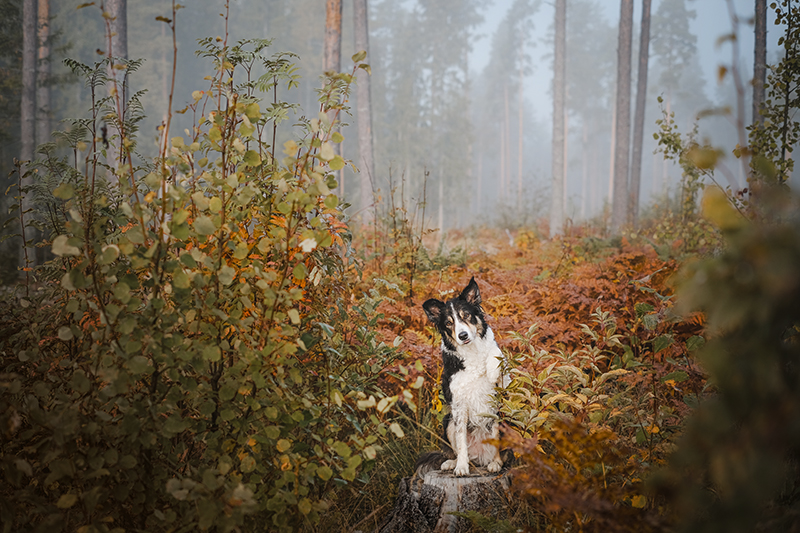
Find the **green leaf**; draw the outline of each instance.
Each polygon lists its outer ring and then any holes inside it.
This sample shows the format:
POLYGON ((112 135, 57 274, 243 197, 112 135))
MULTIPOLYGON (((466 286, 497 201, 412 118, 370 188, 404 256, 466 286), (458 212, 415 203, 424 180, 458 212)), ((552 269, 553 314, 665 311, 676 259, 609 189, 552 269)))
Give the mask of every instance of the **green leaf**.
POLYGON ((248 150, 244 155, 243 160, 245 164, 249 167, 253 167, 257 166, 261 164, 261 157, 258 152, 252 150, 248 150))
POLYGON ((666 375, 661 378, 661 382, 665 382, 671 380, 676 382, 680 382, 684 381, 688 379, 688 373, 681 371, 675 371, 666 375))
POLYGON ((309 499, 304 497, 299 501, 297 505, 300 512, 304 515, 308 515, 312 509, 312 505, 309 499))
POLYGON ((248 455, 241 460, 240 468, 243 473, 248 473, 253 471, 256 467, 256 460, 252 456, 248 455))
POLYGON ((226 286, 230 284, 234 279, 236 274, 236 270, 228 265, 225 265, 220 268, 218 275, 219 279, 222 284, 226 286))
POLYGON ((316 472, 319 477, 324 481, 328 481, 332 477, 333 473, 332 469, 328 465, 324 465, 318 468, 316 472))
POLYGON ((221 351, 219 347, 215 345, 207 345, 202 351, 203 358, 209 361, 214 362, 221 360, 221 351))
POLYGON ((331 161, 336 155, 333 146, 329 142, 325 142, 320 149, 319 158, 325 161, 331 161))
POLYGON ((81 254, 81 250, 75 245, 81 242, 77 239, 68 237, 67 235, 59 235, 54 240, 52 246, 52 253, 58 256, 77 256, 81 254))
POLYGON ((245 109, 245 115, 251 120, 257 120, 261 118, 260 106, 256 101, 247 105, 245 109))
POLYGON ((648 303, 638 303, 634 305, 636 317, 640 319, 649 313, 654 312, 654 306, 648 303))
POLYGON ((335 194, 331 194, 326 197, 325 198, 324 202, 325 206, 331 209, 335 209, 338 205, 338 198, 335 194))
POLYGON ((276 449, 280 452, 282 453, 290 449, 292 445, 290 440, 285 439, 279 439, 276 445, 276 449))
POLYGON ((60 199, 64 200, 68 200, 73 197, 75 192, 72 184, 68 183, 63 183, 56 187, 53 191, 53 196, 60 199))
POLYGON ((61 495, 57 503, 57 507, 60 509, 66 509, 72 507, 78 500, 78 495, 71 493, 61 495))
POLYGON ((691 352, 703 347, 705 343, 705 339, 700 336, 695 335, 686 340, 686 344, 687 350, 691 352))
POLYGON ((344 160, 341 156, 337 155, 330 160, 329 164, 329 168, 334 171, 342 169, 346 164, 344 160))
POLYGON ((663 335, 658 337, 652 341, 653 353, 656 354, 660 352, 669 346, 673 343, 673 339, 667 335, 663 335))
POLYGON ((213 222, 211 218, 207 216, 201 215, 196 219, 194 223, 194 227, 198 234, 203 235, 210 235, 214 233, 217 229, 213 222))
POLYGON ((69 326, 61 326, 58 331, 58 338, 64 341, 70 341, 74 336, 72 331, 69 326))
POLYGON ((139 355, 131 358, 128 362, 128 366, 131 372, 138 375, 147 372, 150 366, 149 363, 149 359, 144 356, 139 355))

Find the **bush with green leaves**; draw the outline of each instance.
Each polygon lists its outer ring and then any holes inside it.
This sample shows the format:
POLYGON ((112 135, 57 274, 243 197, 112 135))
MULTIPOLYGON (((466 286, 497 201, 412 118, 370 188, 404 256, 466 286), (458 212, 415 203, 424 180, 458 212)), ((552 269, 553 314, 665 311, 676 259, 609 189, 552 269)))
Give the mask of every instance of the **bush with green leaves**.
POLYGON ((682 273, 678 296, 684 308, 701 310, 708 318, 709 341, 697 356, 708 372, 716 393, 702 403, 687 423, 685 432, 669 468, 652 482, 672 499, 685 531, 790 531, 796 524, 800 504, 800 461, 800 305, 800 202, 784 187, 761 184, 758 200, 750 205, 761 213, 751 221, 739 215, 720 190, 703 202, 707 216, 722 229, 726 245, 719 255, 688 264, 682 273))
POLYGON ((228 47, 224 41, 210 39, 200 42, 216 68, 207 90, 195 92, 187 109, 196 124, 186 135, 169 138, 169 118, 163 131, 159 156, 151 162, 136 157, 130 110, 139 112, 137 96, 120 102, 122 91, 104 98, 109 58, 94 65, 70 64, 87 79, 94 100, 90 118, 74 121, 61 150, 46 150, 38 168, 44 190, 40 196, 56 259, 36 270, 37 282, 3 296, 0 334, 3 363, 0 372, 0 519, 4 531, 230 531, 235 529, 289 531, 318 522, 340 488, 366 479, 380 449, 379 437, 403 432, 389 414, 398 400, 414 405, 410 392, 387 396, 377 378, 398 354, 375 335, 379 291, 358 298, 345 281, 349 234, 336 196, 333 172, 346 164, 333 148, 343 138, 335 129, 363 54, 353 56, 357 66, 349 73, 329 73, 320 92, 320 115, 299 125, 300 135, 276 151, 275 132, 290 106, 277 100, 278 87, 298 84, 290 55, 265 56, 268 41, 244 41, 228 47), (101 143, 101 123, 112 125, 108 141, 119 148, 116 156, 101 143), (266 105, 255 96, 260 89, 274 92, 266 105))

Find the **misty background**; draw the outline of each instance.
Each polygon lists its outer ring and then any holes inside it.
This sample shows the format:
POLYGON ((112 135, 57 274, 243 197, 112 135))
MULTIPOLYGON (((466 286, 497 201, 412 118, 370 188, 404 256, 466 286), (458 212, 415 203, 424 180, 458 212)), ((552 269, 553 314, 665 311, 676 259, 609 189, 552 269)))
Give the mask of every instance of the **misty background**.
MULTIPOLYGON (((373 0, 368 3, 375 171, 372 182, 377 199, 385 199, 393 186, 410 203, 426 201, 430 226, 445 229, 483 223, 519 228, 547 215, 551 175, 554 3, 543 0, 405 0, 373 0)), ((731 153, 738 139, 733 116, 720 112, 696 121, 699 111, 728 108, 735 112, 737 95, 730 73, 734 68, 745 82, 744 109, 749 113, 753 50, 753 0, 653 0, 640 205, 642 210, 667 199, 679 184, 680 169, 657 152, 653 134, 664 111, 674 113, 680 131, 687 134, 698 121, 699 138, 725 150, 725 164, 735 172, 739 188, 746 182, 731 153), (739 64, 732 65, 733 47, 738 46, 739 64), (721 78, 718 73, 723 64, 730 74, 721 78), (722 39, 733 32, 735 40, 722 39)), ((567 66, 566 217, 576 224, 609 216, 619 0, 568 0, 567 5, 567 66)), ((196 0, 177 12, 178 55, 174 107, 178 111, 191 101, 192 91, 207 89, 212 62, 196 55, 198 38, 224 36, 226 22, 230 43, 247 38, 274 39, 266 55, 283 52, 296 53, 300 88, 280 88, 279 99, 298 103, 301 109, 287 121, 278 144, 291 137, 290 129, 304 117, 316 117, 319 107, 315 90, 321 85, 325 6, 321 0, 231 0, 226 21, 224 2, 196 0)), ((130 81, 131 92, 143 90, 146 119, 140 124, 138 152, 144 157, 157 153, 158 127, 165 116, 172 69, 172 38, 168 26, 155 17, 171 15, 171 2, 164 0, 128 3, 128 57, 146 60, 130 81)), ((101 59, 106 45, 103 20, 97 5, 80 9, 78 0, 51 3, 51 128, 62 128, 64 118, 87 116, 90 90, 62 64, 64 56, 90 64, 101 59)), ((6 176, 19 152, 19 125, 8 115, 3 121, 2 176, 6 176)), ((355 90, 350 101, 352 116, 343 117, 343 156, 358 165, 355 90)), ((344 1, 341 70, 351 71, 353 53, 353 3, 344 1)), ((358 203, 359 177, 350 165, 343 171, 339 193, 351 204, 351 215, 367 207, 358 203)), ((771 11, 768 26, 768 65, 776 62, 780 55, 771 11)), ((635 1, 632 81, 635 87, 641 3, 635 1)), ((191 116, 175 115, 171 137, 190 127, 191 116)), ((7 40, 21 30, 6 24, 7 40)), ((3 104, 13 110, 13 96, 3 104)))

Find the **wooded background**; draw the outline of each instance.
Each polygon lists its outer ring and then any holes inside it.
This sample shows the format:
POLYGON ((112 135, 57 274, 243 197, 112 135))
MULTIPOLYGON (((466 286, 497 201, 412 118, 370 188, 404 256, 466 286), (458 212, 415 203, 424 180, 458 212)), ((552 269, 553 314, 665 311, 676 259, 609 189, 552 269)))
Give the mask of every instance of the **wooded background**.
MULTIPOLYGON (((318 1, 232 0, 227 21, 221 17, 222 2, 197 2, 178 11, 177 42, 176 111, 209 73, 208 65, 195 55, 198 38, 223 34, 226 21, 231 41, 247 37, 272 38, 271 51, 289 51, 299 55, 297 73, 312 81, 324 71, 325 41, 333 36, 340 42, 337 58, 348 58, 359 49, 369 49, 370 78, 363 74, 349 102, 353 115, 343 118, 343 156, 355 164, 342 170, 341 194, 352 204, 351 214, 363 213, 375 195, 385 198, 392 186, 404 180, 406 197, 422 201, 424 193, 432 226, 444 229, 479 223, 518 227, 549 214, 552 233, 558 233, 565 221, 605 220, 617 229, 653 204, 666 204, 679 188, 680 169, 657 152, 653 134, 663 111, 674 114, 679 128, 690 131, 699 113, 717 110, 698 122, 698 140, 713 138, 717 146, 736 147, 737 98, 749 109, 753 98, 750 88, 754 63, 762 80, 764 63, 778 60, 777 33, 765 33, 760 52, 748 47, 756 28, 764 32, 773 12, 754 28, 755 5, 765 10, 765 2, 669 0, 633 2, 511 0, 486 4, 475 0, 338 2, 338 34, 326 32, 326 12, 318 1), (360 138, 356 130, 366 109, 372 110, 368 137, 360 138), (372 163, 366 163, 359 147, 371 138, 372 163), (712 51, 697 45, 716 41, 712 51)), ((99 9, 77 9, 78 3, 28 0, 2 0, 3 38, 0 48, 3 70, 0 170, 3 177, 11 170, 13 158, 31 160, 35 145, 46 141, 65 117, 78 116, 89 107, 87 89, 61 62, 66 56, 89 63, 109 52, 99 9)), ((167 24, 156 19, 169 15, 170 2, 129 3, 113 0, 104 3, 118 31, 115 55, 146 60, 128 86, 131 93, 146 89, 139 150, 144 157, 157 151, 158 127, 166 115, 172 68, 172 38, 167 24)), ((287 96, 310 116, 318 106, 313 83, 305 83, 287 96)), ((744 173, 736 170, 727 183, 734 189, 745 187, 744 173)), ((281 130, 281 141, 291 137, 291 125, 302 117, 290 111, 291 122, 281 130)), ((190 126, 186 117, 175 116, 176 132, 190 126)))

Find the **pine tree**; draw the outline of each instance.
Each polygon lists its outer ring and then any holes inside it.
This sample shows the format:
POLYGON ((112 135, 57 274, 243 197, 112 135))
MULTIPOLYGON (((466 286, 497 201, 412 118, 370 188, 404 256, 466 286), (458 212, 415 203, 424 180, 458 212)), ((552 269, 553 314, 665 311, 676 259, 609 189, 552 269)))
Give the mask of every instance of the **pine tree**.
POLYGON ((552 191, 550 215, 550 236, 560 235, 563 231, 564 215, 564 198, 566 182, 565 166, 565 116, 566 56, 566 0, 556 0, 555 8, 555 35, 553 91, 553 128, 552 191))
POLYGON ((650 22, 651 0, 642 0, 642 10, 640 30, 639 58, 637 72, 637 87, 634 122, 633 145, 630 178, 630 197, 628 209, 629 221, 635 227, 638 221, 638 217, 640 194, 641 170, 645 115, 649 58, 650 22))
POLYGON ((619 232, 627 221, 628 191, 627 187, 630 149, 630 107, 631 85, 631 61, 633 14, 633 0, 621 0, 620 5, 616 101, 616 118, 613 191, 611 221, 612 231, 619 232))

